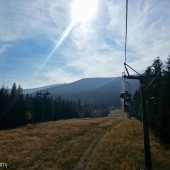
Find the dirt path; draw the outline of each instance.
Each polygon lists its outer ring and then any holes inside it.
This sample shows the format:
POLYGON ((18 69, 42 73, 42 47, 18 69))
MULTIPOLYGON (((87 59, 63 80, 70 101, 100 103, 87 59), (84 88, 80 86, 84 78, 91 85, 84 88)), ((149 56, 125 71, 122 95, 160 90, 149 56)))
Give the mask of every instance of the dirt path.
MULTIPOLYGON (((41 155, 40 154, 36 161, 32 163, 32 165, 26 168, 23 169, 25 170, 43 170, 46 165, 51 162, 54 158, 56 154, 60 153, 60 149, 61 151, 63 147, 64 149, 64 145, 67 145, 69 141, 74 140, 74 139, 76 136, 76 134, 69 134, 71 135, 67 136, 67 140, 55 143, 55 139, 53 143, 50 143, 49 147, 45 148, 44 149, 41 155)), ((97 129, 98 126, 108 121, 107 117, 106 119, 100 119, 102 120, 89 126, 88 129, 83 129, 78 132, 79 133, 83 133, 85 137, 86 136, 91 133, 93 133, 94 129, 97 129)), ((97 138, 92 144, 88 149, 87 153, 91 153, 91 154, 98 142, 105 133, 105 131, 107 131, 112 128, 110 128, 99 134, 98 138, 97 138)), ((57 141, 58 141, 57 137, 56 140, 57 141)), ((67 169, 63 169, 61 170, 65 170, 67 169)), ((86 161, 85 157, 83 160, 85 159, 86 161)), ((87 120, 88 122, 88 119, 87 120)))
POLYGON ((108 117, 112 117, 121 118, 127 117, 127 113, 126 115, 121 109, 117 109, 110 111, 110 112, 108 116, 108 117))
POLYGON ((92 143, 83 155, 80 160, 77 164, 72 170, 89 170, 91 166, 94 162, 95 158, 95 153, 97 152, 97 148, 100 142, 104 137, 107 133, 110 133, 110 129, 111 130, 118 126, 122 120, 122 118, 117 118, 117 121, 112 124, 113 125, 105 129, 100 133, 99 133, 97 137, 92 143))
POLYGON ((99 144, 106 134, 110 132, 110 130, 114 128, 118 125, 119 125, 124 116, 125 115, 118 115, 120 114, 120 110, 114 110, 116 111, 112 111, 112 112, 108 117, 102 118, 94 123, 88 123, 88 122, 92 120, 93 119, 86 119, 84 120, 90 125, 85 128, 81 129, 77 132, 68 134, 68 135, 64 140, 59 138, 58 137, 54 138, 52 142, 49 142, 49 145, 43 149, 42 153, 27 167, 23 168, 25 170, 42 170, 47 167, 53 162, 56 162, 56 157, 60 156, 63 152, 63 148, 67 147, 71 141, 73 141, 78 137, 79 139, 79 134, 83 134, 84 138, 93 135, 91 134, 95 134, 95 138, 91 140, 91 143, 87 146, 87 150, 86 148, 83 149, 86 149, 82 155, 79 161, 72 166, 75 168, 65 169, 61 169, 64 170, 71 170, 69 169, 76 170, 89 170, 90 166, 94 163, 95 155, 96 152, 99 144), (105 128, 101 126, 105 126, 105 128), (109 124, 107 125, 106 126, 105 124, 109 124))

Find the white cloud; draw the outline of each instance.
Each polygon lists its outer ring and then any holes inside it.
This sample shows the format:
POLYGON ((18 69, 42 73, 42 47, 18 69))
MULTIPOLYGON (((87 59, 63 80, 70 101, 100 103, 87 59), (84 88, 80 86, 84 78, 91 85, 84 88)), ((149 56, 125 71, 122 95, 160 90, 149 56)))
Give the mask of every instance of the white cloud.
MULTIPOLYGON (((159 56, 164 59, 167 57, 170 52, 169 46, 170 42, 170 32, 167 30, 170 30, 170 20, 166 20, 170 15, 170 10, 165 10, 167 5, 170 5, 169 1, 160 2, 152 1, 144 1, 138 0, 140 1, 135 1, 129 2, 128 24, 128 28, 127 57, 127 62, 133 67, 140 71, 145 70, 147 66, 152 64, 153 59, 159 56), (132 55, 137 56, 133 60, 131 55, 132 55)), ((108 26, 108 30, 113 30, 119 36, 119 40, 115 40, 119 43, 124 43, 125 31, 125 10, 124 11, 121 9, 125 9, 125 5, 117 1, 108 1, 108 7, 110 15, 110 22, 108 26)))
POLYGON ((0 55, 1 55, 7 51, 11 46, 12 45, 6 44, 1 44, 0 47, 0 55))
POLYGON ((97 34, 95 29, 91 23, 83 23, 85 24, 75 25, 75 26, 72 32, 72 40, 76 46, 77 48, 77 50, 82 50, 82 52, 83 52, 90 48, 93 48, 93 43, 97 43, 95 42, 97 38, 97 34))
POLYGON ((63 0, 54 0, 52 3, 47 0, 39 0, 33 1, 35 0, 26 1, 28 0, 18 1, 19 0, 8 1, 3 0, 1 1, 0 14, 0 19, 1 25, 0 29, 1 41, 14 41, 27 38, 32 38, 38 34, 43 34, 48 35, 50 39, 56 40, 56 39, 65 27, 69 21, 71 19, 68 17, 69 13, 68 9, 69 3, 66 3, 66 0, 62 1, 63 0))
MULTIPOLYGON (((40 86, 49 84, 70 82, 85 77, 109 77, 120 76, 123 70, 124 56, 125 26, 125 1, 113 0, 99 0, 98 12, 96 18, 90 22, 86 23, 76 24, 73 29, 60 46, 43 66, 46 71, 38 72, 33 81, 27 80, 23 78, 23 82, 24 86, 31 85, 40 86), (62 63, 56 70, 55 63, 62 63)), ((49 41, 54 43, 54 46, 61 37, 71 22, 70 13, 70 3, 73 1, 63 0, 56 0, 52 1, 44 0, 29 0, 31 1, 24 0, 20 1, 16 0, 11 1, 1 0, 0 13, 0 21, 1 25, 0 30, 0 35, 1 39, 0 54, 5 54, 5 50, 9 49, 9 41, 17 41, 25 39, 32 39, 37 38, 41 35, 48 37, 49 41)), ((170 14, 168 7, 170 4, 170 0, 159 1, 155 0, 151 1, 147 0, 133 0, 129 2, 128 27, 127 63, 139 72, 144 71, 148 65, 152 64, 153 59, 159 56, 164 59, 170 54, 169 43, 170 45, 170 22, 169 18, 170 14)), ((43 54, 47 56, 49 54, 43 54)))
POLYGON ((48 71, 43 73, 44 77, 46 77, 49 84, 60 83, 67 83, 75 81, 81 78, 83 76, 81 75, 74 74, 70 72, 63 68, 56 68, 58 69, 48 70, 48 71))

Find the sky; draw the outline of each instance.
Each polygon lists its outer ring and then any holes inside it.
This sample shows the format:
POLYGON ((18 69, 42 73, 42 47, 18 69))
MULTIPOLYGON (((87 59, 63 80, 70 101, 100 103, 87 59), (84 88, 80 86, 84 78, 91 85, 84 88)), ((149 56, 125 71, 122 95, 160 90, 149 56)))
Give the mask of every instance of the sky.
MULTIPOLYGON (((68 83, 84 78, 97 77, 114 77, 121 76, 124 69, 124 60, 125 28, 126 0, 78 0, 81 2, 77 7, 72 7, 76 0, 0 0, 0 85, 4 85, 10 87, 15 82, 25 88, 39 87, 53 84, 68 83), (81 3, 85 3, 82 9, 81 3)), ((142 74, 158 55, 164 62, 170 54, 170 0, 129 0, 128 19, 127 56, 127 64, 142 74)))

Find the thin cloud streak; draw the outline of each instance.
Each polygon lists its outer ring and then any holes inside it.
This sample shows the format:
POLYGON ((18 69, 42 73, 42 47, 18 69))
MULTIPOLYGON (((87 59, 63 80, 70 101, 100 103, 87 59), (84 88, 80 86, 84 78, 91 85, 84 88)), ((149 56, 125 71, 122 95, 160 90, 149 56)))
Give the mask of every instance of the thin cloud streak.
POLYGON ((63 82, 64 83, 69 83, 77 80, 82 78, 82 77, 81 73, 80 75, 76 75, 70 72, 63 68, 58 68, 54 70, 50 70, 44 73, 44 75, 51 84, 59 83, 63 82), (65 76, 60 76, 63 75, 65 76))
POLYGON ((67 37, 70 33, 75 25, 74 21, 73 23, 72 21, 70 24, 63 33, 61 37, 54 48, 53 48, 47 57, 42 64, 38 69, 38 71, 41 70, 50 59, 51 57, 56 51, 67 37))
MULTIPOLYGON (((7 83, 7 85, 13 81, 19 82, 26 87, 30 87, 46 85, 53 83, 63 83, 86 77, 111 77, 120 76, 123 70, 124 54, 125 18, 125 1, 111 0, 99 0, 98 13, 95 19, 87 23, 80 23, 75 25, 71 22, 70 13, 70 6, 72 1, 62 0, 54 0, 52 3, 46 0, 31 1, 31 9, 27 0, 21 2, 15 0, 10 5, 4 0, 3 1, 4 6, 0 11, 0 19, 1 25, 0 29, 1 45, 0 52, 2 56, 0 61, 2 65, 7 66, 8 70, 0 68, 1 81, 7 83), (18 42, 26 42, 31 39, 31 43, 24 43, 21 48, 17 47, 18 42), (20 50, 20 58, 18 58, 18 51, 9 47, 13 46, 20 50), (23 48, 27 50, 31 51, 30 55, 25 55, 23 48), (22 76, 26 73, 29 73, 28 77, 22 76), (46 40, 44 46, 39 43, 44 43, 43 40, 46 40), (13 58, 16 58, 12 62, 8 60, 13 58), (21 57, 23 61, 21 65, 21 57), (10 46, 5 46, 6 43, 10 46), (11 70, 13 70, 13 76, 11 70)), ((151 64, 154 58, 158 56, 165 61, 170 53, 169 45, 170 43, 170 12, 168 8, 170 4, 169 0, 160 1, 156 0, 151 1, 147 0, 132 0, 129 4, 128 27, 127 62, 131 66, 141 73, 145 70, 147 66, 151 64)))

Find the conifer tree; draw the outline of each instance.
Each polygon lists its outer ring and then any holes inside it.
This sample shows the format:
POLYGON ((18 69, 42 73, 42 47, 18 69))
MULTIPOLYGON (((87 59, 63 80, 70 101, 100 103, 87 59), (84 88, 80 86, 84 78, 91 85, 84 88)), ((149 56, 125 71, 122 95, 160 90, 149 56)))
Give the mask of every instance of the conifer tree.
POLYGON ((160 136, 163 140, 164 142, 169 143, 170 143, 170 56, 169 56, 166 62, 165 68, 163 72, 164 77, 163 75, 161 90, 160 101, 160 112, 159 110, 160 116, 160 136))

